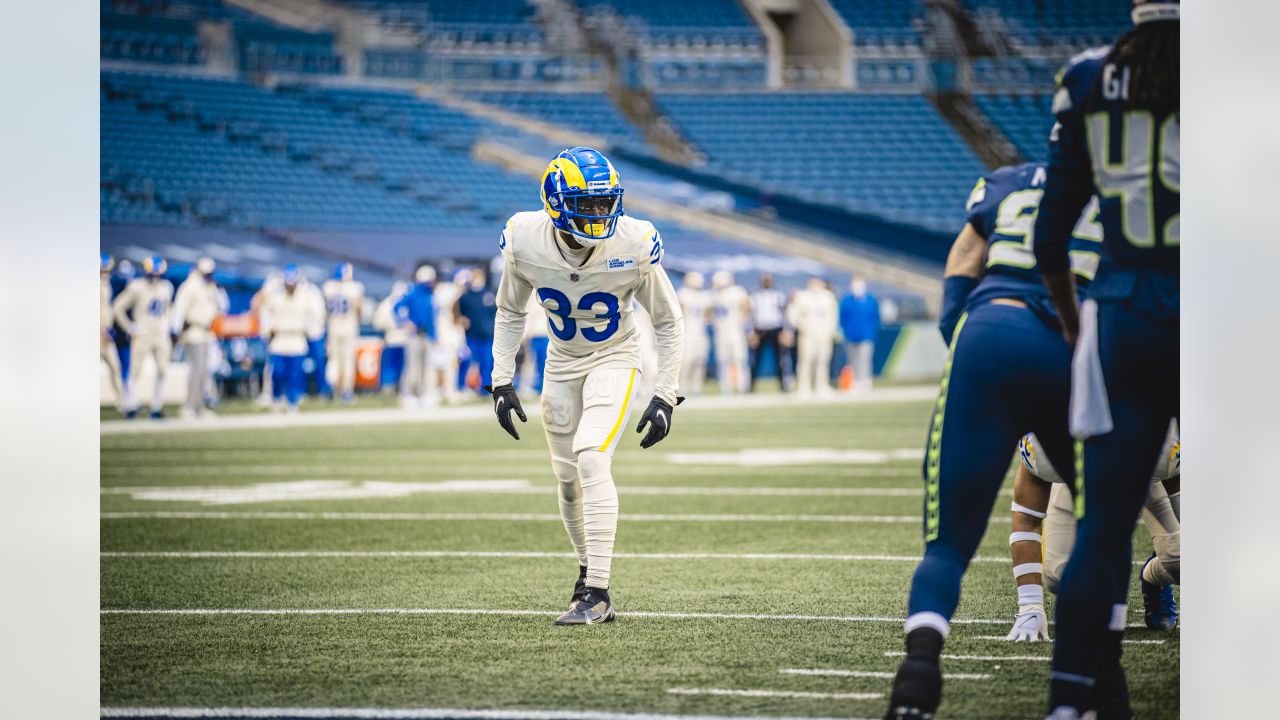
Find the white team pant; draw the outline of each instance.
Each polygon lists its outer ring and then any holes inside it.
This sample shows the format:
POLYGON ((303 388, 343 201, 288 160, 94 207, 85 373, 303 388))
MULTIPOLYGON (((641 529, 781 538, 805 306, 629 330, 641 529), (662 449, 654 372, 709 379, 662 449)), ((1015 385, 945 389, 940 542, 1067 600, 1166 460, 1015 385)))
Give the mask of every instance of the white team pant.
POLYGON ((592 587, 608 587, 618 508, 617 493, 611 476, 611 458, 621 439, 627 432, 637 381, 637 369, 602 368, 574 380, 545 380, 541 400, 542 420, 551 456, 553 471, 559 481, 559 502, 561 515, 580 564, 587 567, 587 584, 592 587))
POLYGON ((329 333, 326 351, 327 355, 326 360, 328 365, 333 371, 333 380, 332 385, 337 392, 343 395, 350 395, 354 390, 356 371, 355 363, 356 359, 356 344, 358 337, 354 335, 329 333))
POLYGON ((715 337, 715 347, 718 370, 717 378, 720 383, 720 393, 746 393, 750 385, 749 372, 747 366, 747 346, 745 334, 739 329, 725 329, 717 327, 715 337))
POLYGON ((145 358, 151 357, 155 363, 156 371, 155 389, 151 405, 152 410, 160 410, 163 406, 163 397, 164 377, 167 372, 172 353, 172 343, 167 335, 152 336, 142 335, 134 335, 131 344, 129 381, 125 386, 125 410, 135 410, 138 404, 133 396, 133 387, 140 375, 145 358))
POLYGON ((830 367, 834 338, 830 333, 806 332, 798 332, 797 343, 797 393, 801 395, 809 395, 813 394, 826 395, 830 393, 830 367))
MULTIPOLYGON (((1052 483, 1048 512, 1043 522, 1044 582, 1049 590, 1055 592, 1073 546, 1076 528, 1073 500, 1069 488, 1063 483, 1052 483)), ((1152 538, 1156 555, 1167 574, 1163 579, 1166 583, 1177 583, 1180 575, 1180 525, 1161 482, 1153 480, 1142 514, 1142 519, 1152 538)))
POLYGON ((122 408, 125 396, 117 347, 112 339, 104 333, 100 341, 100 360, 107 365, 110 382, 115 396, 115 401, 117 408, 122 408))

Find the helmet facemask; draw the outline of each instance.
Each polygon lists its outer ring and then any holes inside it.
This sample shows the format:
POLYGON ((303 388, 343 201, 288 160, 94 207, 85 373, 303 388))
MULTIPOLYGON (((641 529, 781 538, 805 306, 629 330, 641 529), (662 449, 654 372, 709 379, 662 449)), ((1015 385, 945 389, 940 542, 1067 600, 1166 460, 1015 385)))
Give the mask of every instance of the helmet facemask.
POLYGON ((564 198, 567 229, 572 235, 592 243, 606 239, 614 234, 618 217, 622 215, 621 206, 623 190, 617 189, 595 194, 574 195, 564 198))

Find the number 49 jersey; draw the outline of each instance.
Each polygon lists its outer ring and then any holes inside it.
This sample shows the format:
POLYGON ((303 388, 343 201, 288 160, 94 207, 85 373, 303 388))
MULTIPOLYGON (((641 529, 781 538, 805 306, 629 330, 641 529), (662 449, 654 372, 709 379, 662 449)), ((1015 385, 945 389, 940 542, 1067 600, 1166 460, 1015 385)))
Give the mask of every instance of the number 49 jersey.
POLYGON ((683 321, 678 298, 662 265, 663 247, 660 235, 651 223, 626 216, 619 217, 615 234, 592 248, 584 263, 563 252, 550 218, 542 210, 514 214, 503 230, 499 243, 505 266, 497 297, 498 317, 495 329, 493 382, 495 386, 512 382, 516 350, 523 333, 526 304, 530 296, 546 311, 550 341, 544 376, 549 380, 574 380, 600 368, 640 368, 638 333, 632 314, 633 299, 650 313, 655 329, 659 359, 655 394, 674 405, 683 340, 683 321))

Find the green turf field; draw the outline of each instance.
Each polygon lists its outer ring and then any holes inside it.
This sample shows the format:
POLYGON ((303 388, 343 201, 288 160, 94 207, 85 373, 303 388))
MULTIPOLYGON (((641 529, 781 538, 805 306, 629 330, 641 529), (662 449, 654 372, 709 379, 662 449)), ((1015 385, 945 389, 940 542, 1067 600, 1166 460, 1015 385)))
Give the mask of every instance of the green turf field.
MULTIPOLYGON (((908 583, 921 547, 919 458, 931 403, 903 402, 679 411, 670 438, 643 452, 633 431, 614 457, 622 511, 611 585, 620 621, 587 628, 554 627, 550 621, 566 605, 577 569, 562 527, 539 421, 531 417, 517 444, 487 421, 102 436, 101 697, 103 707, 489 708, 760 716, 879 717, 898 657, 908 583), (146 612, 214 609, 275 612, 146 612), (830 451, 865 451, 827 462, 830 451), (804 456, 774 456, 795 448, 814 451, 804 456)), ((1008 496, 1004 495, 969 577, 946 653, 987 659, 944 660, 944 672, 965 676, 945 685, 942 718, 1030 718, 1044 715, 1049 645, 1002 642, 1017 607, 1007 554, 1008 496)), ((1133 629, 1125 653, 1136 712, 1145 719, 1178 717, 1178 635, 1133 629)), ((1135 582, 1129 622, 1142 621, 1135 582)), ((1151 545, 1140 528, 1135 551, 1145 557, 1151 545)))

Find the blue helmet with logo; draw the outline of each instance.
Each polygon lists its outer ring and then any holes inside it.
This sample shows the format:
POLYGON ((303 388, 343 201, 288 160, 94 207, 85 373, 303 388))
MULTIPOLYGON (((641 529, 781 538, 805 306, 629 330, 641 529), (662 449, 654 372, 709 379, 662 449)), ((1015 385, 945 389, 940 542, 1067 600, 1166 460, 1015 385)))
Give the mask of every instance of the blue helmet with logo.
POLYGON ((158 255, 152 255, 143 259, 143 268, 144 274, 150 277, 159 277, 164 275, 167 269, 167 263, 164 258, 158 255))
POLYGON ((301 271, 296 263, 288 263, 282 267, 282 277, 283 283, 287 286, 291 286, 299 284, 302 278, 301 271))
POLYGON ((616 230, 617 221, 623 214, 622 200, 623 192, 617 171, 601 152, 588 147, 575 147, 564 150, 551 160, 543 176, 541 190, 544 209, 557 229, 569 233, 585 245, 593 245, 612 236, 616 230))
POLYGON ((104 252, 100 252, 100 273, 111 273, 115 266, 115 261, 111 254, 104 252))
POLYGON ((354 277, 354 269, 352 264, 348 262, 344 262, 337 265, 334 272, 333 279, 341 281, 352 280, 354 277))

